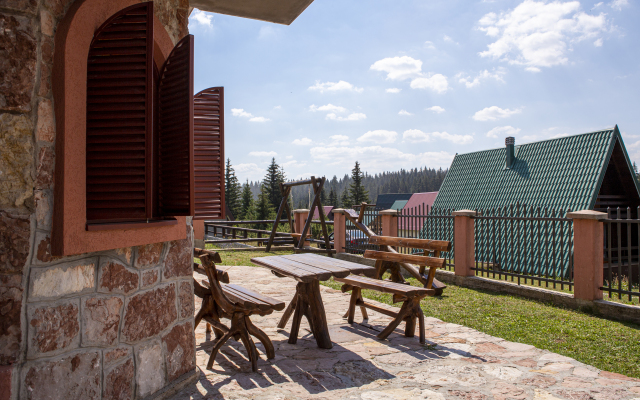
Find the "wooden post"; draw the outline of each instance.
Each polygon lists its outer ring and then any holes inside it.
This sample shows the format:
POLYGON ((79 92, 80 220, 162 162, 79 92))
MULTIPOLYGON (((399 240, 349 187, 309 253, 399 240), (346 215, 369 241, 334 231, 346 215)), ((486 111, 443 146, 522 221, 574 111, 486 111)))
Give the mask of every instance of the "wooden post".
POLYGON ((580 211, 567 213, 567 218, 573 219, 574 239, 574 298, 584 300, 600 300, 604 297, 601 289, 603 281, 604 237, 603 233, 604 225, 602 220, 607 219, 607 214, 591 210, 580 211))
POLYGON ((337 253, 341 253, 345 252, 346 232, 346 219, 344 215, 345 211, 344 209, 333 209, 334 219, 334 249, 337 253))
MULTIPOLYGON (((309 210, 307 209, 299 209, 293 211, 294 215, 294 221, 295 231, 299 234, 303 232, 306 221, 308 218, 309 214, 309 210)), ((306 241, 305 242, 305 246, 308 246, 310 243, 306 241)))
POLYGON ((474 218, 477 212, 470 210, 461 210, 451 213, 455 217, 454 224, 454 253, 455 275, 460 276, 475 276, 475 271, 471 268, 475 268, 475 245, 474 218))
POLYGON ((378 212, 381 218, 382 230, 382 236, 398 237, 398 210, 388 209, 378 212))

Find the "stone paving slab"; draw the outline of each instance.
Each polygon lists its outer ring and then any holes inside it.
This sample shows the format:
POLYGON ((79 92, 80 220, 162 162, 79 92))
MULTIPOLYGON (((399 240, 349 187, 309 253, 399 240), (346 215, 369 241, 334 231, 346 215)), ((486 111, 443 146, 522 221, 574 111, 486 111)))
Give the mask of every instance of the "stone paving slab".
MULTIPOLYGON (((364 322, 358 310, 355 324, 350 325, 342 317, 348 308, 349 294, 320 286, 334 347, 329 350, 318 349, 304 318, 300 331, 303 335, 295 346, 287 343, 291 320, 283 331, 275 328, 282 312, 263 317, 252 317, 252 321, 269 335, 276 349, 276 359, 266 360, 261 344, 256 340, 260 354, 259 373, 252 373, 244 347, 232 339, 221 350, 211 371, 205 368, 213 339, 205 330, 204 321, 196 330, 197 363, 201 371, 200 380, 176 395, 174 399, 240 399, 273 400, 316 399, 409 400, 413 399, 512 400, 640 400, 640 380, 600 370, 567 357, 524 344, 506 341, 457 324, 447 323, 435 318, 426 318, 427 345, 420 345, 418 337, 406 338, 400 328, 383 342, 375 337, 390 321, 388 317, 368 309, 369 320, 364 322)), ((278 279, 264 268, 238 266, 229 269, 230 281, 289 303, 295 291, 295 281, 288 278, 278 279)), ((196 297, 196 310, 201 306, 196 297)))

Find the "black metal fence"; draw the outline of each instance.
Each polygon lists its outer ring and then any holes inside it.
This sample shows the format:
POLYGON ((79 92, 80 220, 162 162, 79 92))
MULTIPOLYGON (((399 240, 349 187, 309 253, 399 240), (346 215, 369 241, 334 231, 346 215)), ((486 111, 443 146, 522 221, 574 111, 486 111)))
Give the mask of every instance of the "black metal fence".
MULTIPOLYGON (((453 256, 454 252, 453 242, 454 234, 454 218, 451 214, 451 210, 432 209, 430 210, 428 205, 423 204, 418 206, 403 209, 400 213, 397 219, 398 227, 398 236, 408 238, 416 238, 438 240, 446 240, 452 242, 452 248, 450 252, 441 252, 440 257, 445 258, 445 270, 454 271, 454 260, 453 256)), ((417 249, 407 248, 399 248, 398 251, 407 254, 411 254, 417 251, 417 249)))
POLYGON ((621 209, 607 209, 608 218, 604 222, 604 282, 602 290, 608 293, 609 299, 616 295, 619 300, 626 296, 630 302, 635 298, 640 300, 640 272, 639 249, 640 227, 640 207, 637 208, 634 220, 631 208, 621 209))
POLYGON ((551 210, 516 204, 508 207, 488 210, 476 210, 475 225, 475 233, 476 275, 496 279, 510 280, 519 284, 531 284, 541 286, 573 290, 573 224, 571 219, 565 218, 567 210, 551 210))

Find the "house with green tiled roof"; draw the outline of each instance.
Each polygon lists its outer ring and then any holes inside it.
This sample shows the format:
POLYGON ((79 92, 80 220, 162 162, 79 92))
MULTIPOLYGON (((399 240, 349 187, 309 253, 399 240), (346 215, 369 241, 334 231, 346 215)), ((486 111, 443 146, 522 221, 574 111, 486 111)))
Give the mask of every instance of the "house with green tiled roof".
POLYGON ((488 210, 517 204, 558 210, 591 210, 606 211, 607 207, 630 207, 634 211, 640 204, 640 188, 617 125, 611 129, 518 145, 514 144, 514 138, 507 138, 506 147, 456 155, 434 202, 433 208, 457 210, 466 209, 481 209, 488 210))
MULTIPOLYGON (((630 218, 637 218, 637 208, 640 204, 640 187, 617 125, 611 129, 518 145, 512 137, 506 138, 506 147, 463 154, 456 154, 434 202, 432 211, 439 215, 447 215, 451 211, 467 209, 476 210, 483 215, 539 217, 537 216, 562 217, 569 211, 590 210, 607 211, 607 207, 631 210, 630 218)), ((557 220, 544 225, 544 231, 536 231, 523 222, 515 226, 501 223, 488 236, 481 236, 476 243, 476 261, 492 264, 493 269, 528 274, 542 272, 548 275, 570 277, 572 257, 572 227, 557 220), (547 237, 540 246, 533 235, 547 237)), ((426 220, 421 233, 422 238, 452 240, 452 230, 435 229, 426 220)))

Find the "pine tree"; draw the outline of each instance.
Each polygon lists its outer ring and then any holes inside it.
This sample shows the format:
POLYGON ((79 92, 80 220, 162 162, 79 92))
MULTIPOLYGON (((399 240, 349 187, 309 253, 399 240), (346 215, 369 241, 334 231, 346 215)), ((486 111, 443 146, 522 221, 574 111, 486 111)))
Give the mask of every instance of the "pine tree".
POLYGON ((337 194, 334 187, 332 186, 329 194, 328 201, 328 205, 336 207, 339 207, 338 198, 337 194))
POLYGON ((352 174, 351 178, 353 182, 351 184, 349 188, 349 195, 350 199, 354 205, 358 205, 364 202, 369 202, 369 195, 362 182, 364 177, 362 172, 358 161, 357 160, 354 167, 352 170, 352 174))
POLYGON ((242 202, 240 214, 238 219, 245 220, 251 220, 255 218, 255 209, 253 197, 250 186, 247 179, 247 183, 244 185, 242 193, 242 202))
MULTIPOLYGON (((275 212, 269 200, 269 195, 267 187, 264 183, 261 187, 261 191, 258 197, 258 201, 256 205, 256 219, 261 220, 266 220, 270 219, 274 216, 275 212)), ((266 229, 266 224, 260 224, 260 227, 257 229, 266 229)))
POLYGON ((272 208, 278 209, 282 199, 282 195, 280 191, 280 183, 284 183, 286 178, 284 171, 276 162, 275 158, 272 158, 272 161, 267 170, 263 183, 267 194, 267 198, 272 208))
POLYGON ((349 192, 348 189, 345 188, 345 189, 342 194, 341 201, 341 206, 344 208, 350 208, 352 204, 352 202, 349 196, 349 192))
POLYGON ((327 205, 326 202, 327 200, 325 188, 323 186, 323 188, 320 194, 320 201, 323 206, 326 205, 327 205))
POLYGON ((225 202, 231 212, 236 219, 240 213, 241 209, 241 205, 240 201, 241 191, 240 192, 241 187, 235 174, 235 172, 231 165, 229 157, 227 160, 225 174, 225 202))

